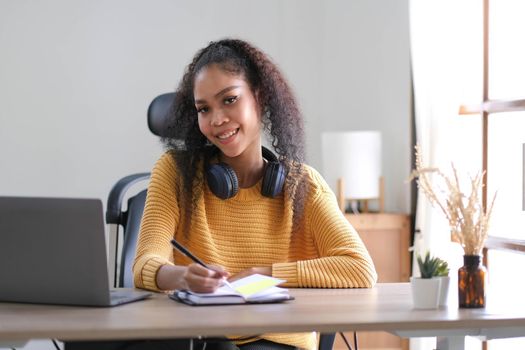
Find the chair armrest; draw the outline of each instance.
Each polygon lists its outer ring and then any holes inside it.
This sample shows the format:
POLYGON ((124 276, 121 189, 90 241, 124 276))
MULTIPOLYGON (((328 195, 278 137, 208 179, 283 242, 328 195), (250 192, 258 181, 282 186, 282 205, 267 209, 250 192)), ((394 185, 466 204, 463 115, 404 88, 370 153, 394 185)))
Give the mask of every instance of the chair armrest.
POLYGON ((108 197, 106 215, 106 224, 121 224, 125 223, 125 219, 122 215, 122 201, 128 189, 137 182, 146 180, 150 178, 150 173, 137 173, 125 177, 119 180, 111 189, 108 197))

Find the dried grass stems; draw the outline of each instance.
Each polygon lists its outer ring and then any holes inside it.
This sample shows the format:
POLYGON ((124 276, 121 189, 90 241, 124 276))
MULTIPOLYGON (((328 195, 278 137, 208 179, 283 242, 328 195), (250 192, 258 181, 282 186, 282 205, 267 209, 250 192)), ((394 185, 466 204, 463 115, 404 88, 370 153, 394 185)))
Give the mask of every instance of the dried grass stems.
POLYGON ((419 146, 416 146, 416 169, 412 171, 409 180, 417 179, 418 186, 423 192, 433 206, 439 208, 445 215, 450 227, 452 240, 461 244, 464 250, 465 255, 480 255, 487 237, 490 217, 496 196, 495 194, 488 208, 484 211, 480 196, 481 188, 483 187, 482 180, 483 174, 478 173, 475 177, 470 177, 470 192, 468 195, 463 192, 460 186, 458 174, 454 164, 452 164, 453 178, 447 176, 437 168, 426 167, 423 165, 421 153, 419 146), (433 184, 429 176, 435 173, 442 181, 435 181, 433 184))

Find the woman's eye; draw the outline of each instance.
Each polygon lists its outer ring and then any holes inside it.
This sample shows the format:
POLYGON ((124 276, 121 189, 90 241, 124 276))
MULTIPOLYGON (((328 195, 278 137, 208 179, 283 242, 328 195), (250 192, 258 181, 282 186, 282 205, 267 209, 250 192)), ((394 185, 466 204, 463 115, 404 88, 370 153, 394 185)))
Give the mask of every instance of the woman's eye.
POLYGON ((197 113, 200 114, 206 113, 208 110, 208 108, 206 107, 201 107, 197 108, 197 113))
POLYGON ((226 105, 234 103, 237 100, 238 96, 231 96, 233 97, 229 97, 224 100, 224 102, 226 105))

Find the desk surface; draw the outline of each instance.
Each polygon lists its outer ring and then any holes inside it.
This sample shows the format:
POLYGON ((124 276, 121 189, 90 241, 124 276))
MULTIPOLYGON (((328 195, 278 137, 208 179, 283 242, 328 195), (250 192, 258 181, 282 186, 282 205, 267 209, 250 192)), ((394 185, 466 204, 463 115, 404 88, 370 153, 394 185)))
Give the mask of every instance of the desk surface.
POLYGON ((479 329, 525 328, 525 304, 508 307, 489 304, 486 309, 459 309, 455 306, 436 310, 414 310, 412 306, 410 287, 408 283, 380 284, 371 289, 292 289, 291 293, 297 300, 281 304, 192 307, 174 302, 161 293, 147 300, 110 308, 101 308, 5 303, 0 303, 0 340, 21 340, 33 338, 54 338, 64 340, 123 339, 210 336, 229 334, 249 335, 270 332, 320 331, 325 332, 358 330, 400 332, 413 331, 470 329, 466 334, 478 334, 479 329))

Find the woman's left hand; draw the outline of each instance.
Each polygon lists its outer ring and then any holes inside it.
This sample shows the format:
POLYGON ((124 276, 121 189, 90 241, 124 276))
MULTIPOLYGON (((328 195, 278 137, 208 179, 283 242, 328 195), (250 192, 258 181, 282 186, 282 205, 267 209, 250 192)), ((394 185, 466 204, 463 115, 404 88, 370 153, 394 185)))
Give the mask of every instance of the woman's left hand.
POLYGON ((229 278, 228 281, 232 282, 233 281, 255 274, 259 274, 263 275, 272 276, 272 268, 270 267, 254 267, 243 270, 229 278))

